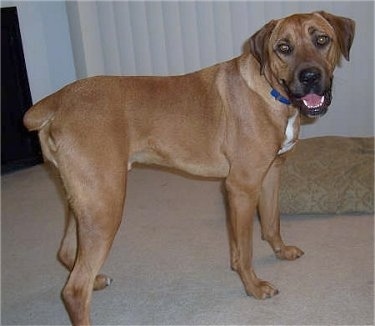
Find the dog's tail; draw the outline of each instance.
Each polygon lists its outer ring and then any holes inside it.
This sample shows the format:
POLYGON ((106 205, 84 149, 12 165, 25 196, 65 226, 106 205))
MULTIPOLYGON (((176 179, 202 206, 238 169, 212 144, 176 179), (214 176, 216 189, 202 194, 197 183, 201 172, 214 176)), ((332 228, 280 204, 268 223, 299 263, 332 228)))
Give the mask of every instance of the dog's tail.
POLYGON ((51 162, 57 166, 55 155, 57 151, 58 147, 55 142, 50 130, 51 124, 60 105, 60 98, 57 94, 53 94, 43 99, 30 108, 24 115, 23 122, 26 128, 30 131, 38 131, 41 146, 44 158, 51 162))
POLYGON ((26 113, 23 118, 23 122, 26 128, 30 131, 41 130, 45 126, 50 123, 54 116, 59 106, 59 102, 58 98, 55 93, 43 99, 30 108, 26 113))

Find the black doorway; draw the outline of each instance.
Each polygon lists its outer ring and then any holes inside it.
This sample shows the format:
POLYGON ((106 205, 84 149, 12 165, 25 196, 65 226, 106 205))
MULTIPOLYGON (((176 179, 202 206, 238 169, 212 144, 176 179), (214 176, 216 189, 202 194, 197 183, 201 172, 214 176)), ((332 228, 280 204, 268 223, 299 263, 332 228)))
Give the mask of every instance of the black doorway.
POLYGON ((40 147, 36 133, 29 133, 23 125, 22 121, 24 113, 32 104, 31 96, 24 57, 16 7, 1 8, 1 174, 6 173, 37 164, 42 162, 42 157, 40 147))

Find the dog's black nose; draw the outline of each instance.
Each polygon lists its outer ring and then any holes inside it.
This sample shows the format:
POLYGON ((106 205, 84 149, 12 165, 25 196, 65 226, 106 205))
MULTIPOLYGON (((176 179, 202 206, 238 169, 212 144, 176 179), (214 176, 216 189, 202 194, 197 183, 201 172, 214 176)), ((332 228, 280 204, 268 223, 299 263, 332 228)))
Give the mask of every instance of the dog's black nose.
POLYGON ((319 69, 315 68, 310 68, 302 70, 301 71, 299 74, 299 80, 302 84, 311 86, 317 84, 321 79, 321 73, 319 69))

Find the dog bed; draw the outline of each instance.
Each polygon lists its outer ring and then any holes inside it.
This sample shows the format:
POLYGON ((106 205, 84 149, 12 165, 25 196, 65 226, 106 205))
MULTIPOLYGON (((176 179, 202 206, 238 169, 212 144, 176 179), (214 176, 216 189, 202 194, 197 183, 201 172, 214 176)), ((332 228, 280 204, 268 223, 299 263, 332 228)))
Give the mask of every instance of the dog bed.
POLYGON ((355 213, 374 213, 374 138, 359 138, 328 136, 300 140, 295 149, 286 160, 281 176, 280 201, 280 210, 282 214, 332 214, 355 213))

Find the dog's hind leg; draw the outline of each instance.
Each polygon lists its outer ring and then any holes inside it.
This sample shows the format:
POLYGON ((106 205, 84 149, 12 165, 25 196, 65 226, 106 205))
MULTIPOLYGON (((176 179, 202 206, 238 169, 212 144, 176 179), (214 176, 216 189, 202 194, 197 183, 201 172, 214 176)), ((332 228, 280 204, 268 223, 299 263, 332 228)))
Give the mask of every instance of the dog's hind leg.
POLYGON ((68 280, 62 292, 62 297, 73 325, 90 324, 89 314, 92 291, 97 285, 98 279, 97 275, 110 249, 122 218, 126 183, 126 164, 119 158, 124 155, 112 154, 110 150, 107 155, 91 157, 84 157, 85 153, 80 150, 79 160, 75 159, 77 152, 71 157, 65 152, 64 161, 58 165, 66 190, 69 202, 74 214, 67 226, 67 231, 63 240, 60 256, 66 266, 71 268, 74 255, 74 233, 77 232, 77 247, 75 260, 68 280))
MULTIPOLYGON (((58 258, 61 263, 71 272, 74 266, 77 254, 77 225, 72 209, 68 206, 66 216, 66 225, 63 238, 61 242, 60 248, 58 252, 58 258)), ((96 276, 93 289, 95 290, 99 290, 103 289, 111 284, 112 280, 108 275, 100 274, 96 276)))
POLYGON ((66 224, 63 238, 61 242, 60 248, 58 252, 58 258, 63 265, 70 271, 73 269, 76 257, 77 251, 77 229, 76 222, 71 209, 68 203, 66 211, 66 224))
POLYGON ((280 229, 279 198, 280 171, 285 158, 281 157, 277 157, 272 164, 263 181, 258 208, 260 217, 262 234, 262 239, 267 241, 272 248, 276 256, 281 259, 294 260, 298 258, 304 254, 302 250, 294 246, 286 246, 281 238, 280 229))

